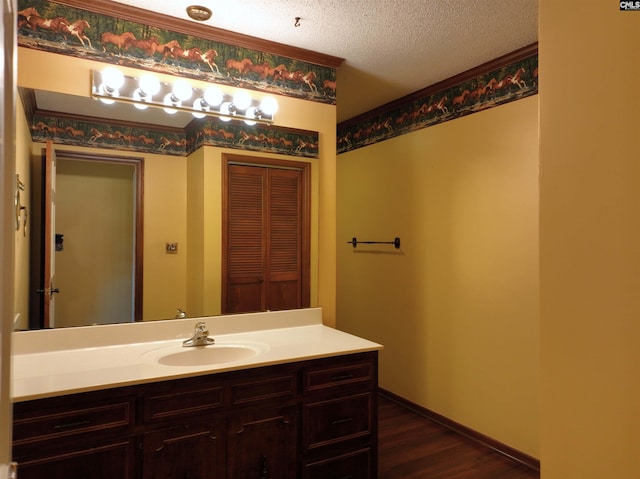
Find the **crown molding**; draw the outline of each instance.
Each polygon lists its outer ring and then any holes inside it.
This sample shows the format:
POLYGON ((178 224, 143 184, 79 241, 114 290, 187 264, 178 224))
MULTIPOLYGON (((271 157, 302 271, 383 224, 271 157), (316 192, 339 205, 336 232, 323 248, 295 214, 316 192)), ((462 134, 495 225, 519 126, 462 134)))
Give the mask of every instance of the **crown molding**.
POLYGON ((323 66, 337 68, 343 63, 344 59, 326 54, 266 40, 218 28, 181 19, 107 0, 93 0, 89 3, 85 0, 57 0, 53 3, 60 4, 100 14, 118 18, 205 39, 282 56, 323 66))
POLYGON ((515 63, 538 53, 538 42, 531 44, 489 61, 466 71, 392 101, 344 121, 338 124, 338 130, 343 129, 366 121, 376 117, 393 111, 405 105, 443 91, 487 73, 515 63))

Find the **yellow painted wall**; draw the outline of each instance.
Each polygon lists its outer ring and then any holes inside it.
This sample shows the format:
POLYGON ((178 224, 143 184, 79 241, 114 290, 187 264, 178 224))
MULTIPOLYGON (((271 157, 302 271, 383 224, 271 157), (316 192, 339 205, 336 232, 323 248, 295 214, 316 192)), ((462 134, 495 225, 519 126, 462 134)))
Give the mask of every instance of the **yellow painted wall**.
POLYGON ((640 12, 619 12, 619 2, 564 0, 540 0, 540 150, 541 396, 541 458, 543 479, 637 479, 640 475, 640 143, 637 132, 640 124, 640 97, 637 93, 640 76, 640 12))
MULTIPOLYGON (((323 320, 327 325, 335 326, 335 235, 335 173, 336 117, 335 106, 278 96, 279 108, 276 118, 278 125, 319 132, 319 145, 320 157, 312 160, 285 156, 208 147, 194 153, 191 158, 144 154, 145 162, 145 176, 144 297, 143 314, 145 319, 174 317, 177 308, 185 309, 190 316, 202 311, 220 312, 219 281, 221 239, 220 235, 221 211, 216 207, 221 201, 221 156, 223 152, 311 162, 312 166, 311 261, 311 305, 323 307, 323 320), (201 290, 186 280, 188 268, 204 280, 201 290), (179 255, 165 255, 165 242, 179 242, 179 255), (201 243, 190 233, 200 229, 205 236, 201 243), (197 250, 187 264, 187 254, 191 246, 197 250), (189 224, 188 218, 202 220, 202 225, 189 224), (187 179, 194 189, 189 192, 185 187, 187 179)), ((88 96, 90 88, 90 70, 102 68, 103 64, 19 47, 18 68, 18 84, 24 87, 88 96)), ((95 151, 94 149, 65 147, 69 150, 95 151)), ((104 154, 131 154, 104 150, 104 154)), ((135 70, 123 69, 132 74, 135 70)), ((42 147, 37 145, 34 152, 42 147)))
POLYGON ((216 209, 209 215, 205 214, 205 201, 211 201, 212 205, 221 203, 221 194, 211 191, 209 197, 205 200, 208 193, 206 189, 207 175, 216 175, 209 179, 211 186, 220 184, 220 172, 209 171, 205 173, 205 157, 209 148, 201 148, 187 158, 187 179, 189 186, 186 192, 187 209, 186 214, 187 242, 186 246, 188 250, 186 279, 187 283, 186 302, 183 308, 190 316, 201 316, 206 311, 215 311, 215 315, 221 312, 221 288, 205 284, 205 279, 207 272, 212 270, 217 272, 221 271, 221 262, 207 256, 205 252, 207 242, 212 242, 210 248, 216 250, 221 256, 221 236, 207 226, 212 223, 221 224, 221 209, 216 209), (212 301, 207 308, 208 300, 212 301))
POLYGON ((173 318, 178 308, 187 310, 187 285, 186 281, 188 248, 187 240, 186 193, 186 158, 161 155, 145 155, 144 190, 144 255, 143 320, 173 318), (166 254, 166 242, 178 244, 178 255, 166 254))
POLYGON ((11 444, 13 415, 11 402, 12 392, 11 374, 12 370, 12 333, 15 310, 14 305, 15 301, 14 286, 16 278, 15 271, 15 229, 12 224, 13 195, 15 184, 16 164, 22 160, 15 158, 19 151, 15 145, 17 138, 15 115, 17 96, 15 89, 15 63, 16 49, 15 45, 16 1, 9 1, 2 4, 2 31, 0 38, 0 54, 2 65, 0 69, 0 125, 0 196, 3 200, 0 206, 0 274, 0 477, 9 478, 11 474, 10 465, 12 458, 11 444))
POLYGON ((539 316, 538 275, 538 143, 537 124, 538 96, 521 100, 340 155, 337 162, 338 234, 338 327, 384 344, 380 357, 380 386, 411 401, 535 457, 539 454, 538 432, 539 316), (389 245, 360 245, 355 249, 346 242, 355 236, 360 240, 388 241, 401 237, 400 251, 389 245))
MULTIPOLYGON (((28 292, 29 280, 29 243, 32 233, 29 224, 27 224, 26 236, 24 231, 25 211, 23 211, 21 217, 21 226, 19 231, 14 228, 15 252, 15 265, 14 313, 20 315, 18 322, 14 325, 14 329, 28 329, 29 302, 28 292)), ((25 186, 25 190, 20 193, 20 203, 26 207, 26 215, 32 214, 31 196, 32 188, 30 165, 30 157, 31 139, 22 104, 17 98, 16 110, 16 172, 25 186)), ((27 222, 31 221, 30 216, 26 216, 27 222)))

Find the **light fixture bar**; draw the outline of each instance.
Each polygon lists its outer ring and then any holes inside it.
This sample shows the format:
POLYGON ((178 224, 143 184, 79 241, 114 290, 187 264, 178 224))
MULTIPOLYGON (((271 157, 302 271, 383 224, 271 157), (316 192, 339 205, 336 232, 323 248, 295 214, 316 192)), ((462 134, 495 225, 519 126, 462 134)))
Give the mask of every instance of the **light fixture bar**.
POLYGON ((222 92, 215 84, 203 90, 192 86, 184 79, 177 79, 172 83, 158 81, 146 74, 139 78, 123 75, 117 68, 110 66, 101 71, 92 70, 91 96, 106 103, 118 102, 131 104, 140 109, 151 107, 163 109, 167 114, 174 114, 178 111, 190 113, 198 119, 207 116, 217 117, 224 121, 240 120, 250 125, 258 124, 273 124, 277 104, 274 98, 268 96, 261 102, 250 97, 246 90, 239 90, 235 96, 222 92))

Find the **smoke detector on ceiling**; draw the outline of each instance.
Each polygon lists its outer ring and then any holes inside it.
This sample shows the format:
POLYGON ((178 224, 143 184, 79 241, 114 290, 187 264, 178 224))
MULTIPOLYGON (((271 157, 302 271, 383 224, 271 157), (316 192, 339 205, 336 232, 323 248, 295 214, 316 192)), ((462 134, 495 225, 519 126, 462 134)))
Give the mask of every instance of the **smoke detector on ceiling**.
POLYGON ((195 5, 191 5, 186 8, 186 12, 191 19, 198 21, 205 21, 211 18, 213 12, 209 8, 202 6, 195 5))

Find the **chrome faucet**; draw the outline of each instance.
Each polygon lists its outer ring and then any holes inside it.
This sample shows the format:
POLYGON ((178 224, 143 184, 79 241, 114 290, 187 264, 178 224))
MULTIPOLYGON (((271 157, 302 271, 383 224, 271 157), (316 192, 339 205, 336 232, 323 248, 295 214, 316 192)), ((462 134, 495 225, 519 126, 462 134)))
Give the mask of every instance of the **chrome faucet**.
POLYGON ((183 346, 185 347, 204 346, 214 344, 215 340, 208 337, 209 332, 206 328, 206 322, 198 322, 195 326, 194 335, 189 339, 183 341, 183 346))

